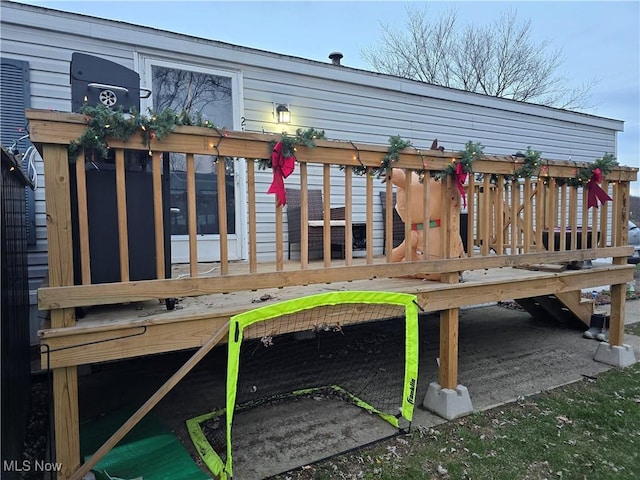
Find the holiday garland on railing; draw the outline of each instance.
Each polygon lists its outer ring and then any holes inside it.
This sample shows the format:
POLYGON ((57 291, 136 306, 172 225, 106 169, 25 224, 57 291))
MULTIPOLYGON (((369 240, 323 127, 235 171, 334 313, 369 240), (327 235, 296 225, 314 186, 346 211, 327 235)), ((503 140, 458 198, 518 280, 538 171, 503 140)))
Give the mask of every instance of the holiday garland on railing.
MULTIPOLYGON (((195 126, 215 129, 221 137, 225 135, 210 120, 204 120, 200 114, 192 118, 187 112, 177 113, 168 109, 158 112, 150 111, 150 116, 140 115, 134 108, 129 112, 111 109, 101 104, 94 106, 85 105, 81 111, 88 127, 78 140, 69 143, 69 158, 74 161, 81 149, 93 151, 101 160, 109 157, 109 146, 106 139, 111 138, 127 142, 140 128, 143 145, 150 149, 151 140, 162 140, 178 126, 195 126)), ((278 192, 278 203, 284 205, 286 201, 283 180, 292 173, 295 166, 295 148, 298 144, 314 149, 316 139, 326 139, 325 132, 310 128, 297 130, 293 137, 283 133, 279 140, 272 140, 269 144, 270 159, 257 159, 259 169, 274 168, 274 181, 268 193, 278 192)), ((609 174, 618 163, 613 155, 607 153, 587 166, 576 169, 574 178, 558 178, 556 184, 587 188, 588 206, 598 207, 598 202, 611 201, 610 197, 599 185, 605 175, 609 174)), ((481 144, 468 141, 459 155, 443 170, 431 174, 439 180, 452 175, 464 200, 465 193, 463 185, 468 174, 473 172, 472 164, 483 157, 483 148, 481 144)), ((539 175, 545 168, 540 153, 529 146, 525 153, 518 152, 514 155, 516 166, 513 175, 504 175, 505 179, 515 181, 519 178, 530 178, 539 175)), ((399 159, 401 151, 412 146, 412 142, 396 135, 389 138, 389 147, 378 167, 371 171, 379 177, 387 175, 399 159)), ((362 175, 367 174, 367 168, 363 165, 353 167, 354 173, 362 175)), ((426 171, 424 167, 415 171, 423 178, 426 171)))
POLYGON ((389 138, 389 147, 387 153, 383 158, 381 162, 381 166, 373 171, 379 177, 389 174, 391 169, 393 168, 393 164, 399 160, 400 152, 406 148, 412 146, 411 141, 402 139, 401 137, 396 135, 389 138))
POLYGON ((258 168, 263 169, 272 168, 273 172, 273 177, 272 184, 266 193, 272 193, 276 195, 276 202, 278 206, 282 206, 286 205, 286 191, 284 187, 284 180, 294 171, 296 159, 295 153, 297 145, 303 145, 309 148, 315 148, 317 139, 325 139, 324 131, 319 131, 311 128, 306 130, 297 129, 296 135, 292 137, 283 132, 280 139, 269 142, 270 160, 264 159, 258 159, 258 168))
POLYGON ((187 112, 177 113, 168 109, 157 112, 150 110, 150 117, 139 114, 133 107, 128 113, 122 109, 114 110, 101 104, 94 106, 86 105, 80 110, 85 117, 87 128, 78 140, 70 142, 69 153, 71 160, 75 160, 81 149, 90 150, 96 153, 101 160, 109 157, 109 145, 106 141, 107 137, 127 142, 136 131, 141 130, 142 144, 149 149, 152 140, 161 140, 174 130, 177 126, 186 125, 203 127, 215 129, 221 135, 219 130, 210 120, 203 120, 202 115, 198 114, 195 118, 191 118, 187 112))
MULTIPOLYGON (((583 167, 577 170, 575 178, 566 179, 566 184, 575 187, 585 187, 587 191, 587 202, 588 208, 593 207, 598 208, 598 201, 602 203, 613 200, 600 186, 603 176, 611 172, 618 163, 613 155, 607 153, 601 158, 597 159, 587 167, 583 167)), ((559 183, 562 184, 564 179, 560 179, 559 183)))
MULTIPOLYGON (((279 140, 271 140, 268 145, 270 157, 278 143, 282 144, 280 148, 282 153, 285 157, 295 157, 295 146, 302 145, 308 148, 315 148, 316 146, 315 140, 322 139, 326 139, 325 132, 311 128, 305 130, 298 128, 294 136, 290 136, 285 132, 282 133, 279 140)), ((259 169, 264 170, 272 168, 272 159, 257 159, 257 164, 259 169)))
POLYGON ((539 175, 543 165, 541 158, 541 152, 534 150, 529 146, 524 154, 518 151, 514 156, 516 159, 516 164, 518 164, 518 159, 523 159, 523 162, 521 166, 514 170, 513 176, 509 175, 504 176, 508 179, 515 181, 519 178, 530 178, 539 175))
POLYGON ((453 177, 463 201, 463 207, 466 208, 466 192, 464 185, 468 174, 473 172, 472 166, 473 162, 482 158, 483 152, 483 147, 479 142, 475 143, 468 141, 465 146, 465 150, 459 152, 460 156, 447 166, 444 172, 444 175, 448 175, 453 177))

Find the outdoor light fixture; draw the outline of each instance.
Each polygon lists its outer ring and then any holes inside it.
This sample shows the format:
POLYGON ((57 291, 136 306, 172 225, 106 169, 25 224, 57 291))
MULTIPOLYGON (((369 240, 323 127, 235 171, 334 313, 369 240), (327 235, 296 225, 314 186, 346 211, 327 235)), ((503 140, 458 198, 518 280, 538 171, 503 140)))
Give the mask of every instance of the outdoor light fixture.
POLYGON ((275 109, 276 116, 278 124, 279 123, 290 123, 291 119, 290 111, 289 110, 287 105, 283 104, 278 104, 275 109))

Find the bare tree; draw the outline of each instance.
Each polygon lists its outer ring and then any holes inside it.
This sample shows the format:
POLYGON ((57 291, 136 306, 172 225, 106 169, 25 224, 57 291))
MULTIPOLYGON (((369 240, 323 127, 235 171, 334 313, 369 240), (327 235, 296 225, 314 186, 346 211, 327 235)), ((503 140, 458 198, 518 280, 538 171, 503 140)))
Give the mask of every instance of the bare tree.
POLYGON ((457 12, 452 10, 438 18, 430 19, 426 9, 421 11, 407 8, 407 26, 401 30, 393 29, 387 25, 382 25, 382 39, 380 45, 364 49, 362 53, 365 60, 377 71, 424 82, 498 97, 574 110, 587 110, 591 88, 596 84, 596 80, 571 87, 569 81, 557 73, 565 60, 561 50, 553 47, 550 40, 535 44, 531 37, 531 21, 518 22, 516 10, 508 10, 490 25, 482 26, 468 25, 462 28, 458 27, 457 12))

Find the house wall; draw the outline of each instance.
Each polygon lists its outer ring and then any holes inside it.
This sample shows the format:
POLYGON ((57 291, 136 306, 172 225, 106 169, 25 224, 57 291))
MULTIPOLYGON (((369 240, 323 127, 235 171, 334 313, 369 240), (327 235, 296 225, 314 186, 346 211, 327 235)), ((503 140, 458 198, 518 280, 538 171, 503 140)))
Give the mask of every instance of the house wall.
MULTIPOLYGON (((542 152, 543 157, 562 160, 591 161, 607 153, 616 153, 616 132, 622 131, 624 122, 459 91, 351 68, 272 53, 140 26, 2 1, 1 29, 2 33, 0 56, 30 62, 30 104, 32 108, 71 111, 71 92, 69 74, 71 56, 74 51, 95 55, 139 71, 143 87, 150 87, 141 70, 141 58, 146 56, 188 64, 236 71, 241 75, 241 114, 247 131, 280 133, 282 129, 273 118, 273 102, 289 104, 293 122, 286 127, 287 132, 294 133, 297 128, 313 128, 324 130, 329 139, 380 144, 387 144, 389 137, 395 134, 412 141, 417 148, 427 149, 435 137, 448 150, 461 150, 468 140, 482 143, 486 154, 512 154, 529 146, 542 152)), ((271 172, 257 171, 259 260, 274 257, 275 226, 273 220, 273 196, 265 194, 271 181, 271 172)), ((46 272, 46 234, 44 188, 36 191, 36 227, 37 243, 30 253, 32 284, 46 272)), ((332 204, 341 205, 342 177, 338 175, 332 185, 332 204)), ((357 196, 354 200, 354 215, 365 214, 364 198, 357 196)), ((381 219, 375 226, 375 248, 382 251, 381 219)), ((40 175, 39 184, 44 187, 42 162, 36 166, 40 175)), ((321 176, 311 176, 310 185, 321 185, 321 176)), ((356 177, 355 184, 364 186, 364 180, 356 177)), ((288 181, 293 184, 297 181, 295 174, 288 181)))

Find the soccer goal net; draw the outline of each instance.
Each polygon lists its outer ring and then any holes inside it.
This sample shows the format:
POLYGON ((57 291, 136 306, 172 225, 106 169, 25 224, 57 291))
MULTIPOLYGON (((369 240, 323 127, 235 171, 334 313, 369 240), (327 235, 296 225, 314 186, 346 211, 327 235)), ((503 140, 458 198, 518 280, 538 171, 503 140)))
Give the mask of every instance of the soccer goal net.
MULTIPOLYGON (((412 419, 417 380, 418 360, 418 306, 414 295, 400 293, 343 291, 310 296, 265 306, 236 315, 230 321, 226 383, 226 406, 187 421, 187 427, 197 451, 216 478, 232 478, 234 473, 234 456, 244 459, 245 468, 263 455, 257 450, 270 443, 274 449, 269 455, 280 465, 287 466, 291 454, 286 445, 272 445, 282 440, 302 444, 311 442, 319 452, 319 444, 330 449, 319 460, 349 449, 349 440, 354 441, 353 447, 361 446, 366 439, 357 437, 360 426, 374 417, 396 434, 409 428, 412 419)), ((307 457, 298 464, 292 463, 293 468, 309 462, 307 457)), ((249 472, 241 478, 250 478, 249 472)))

